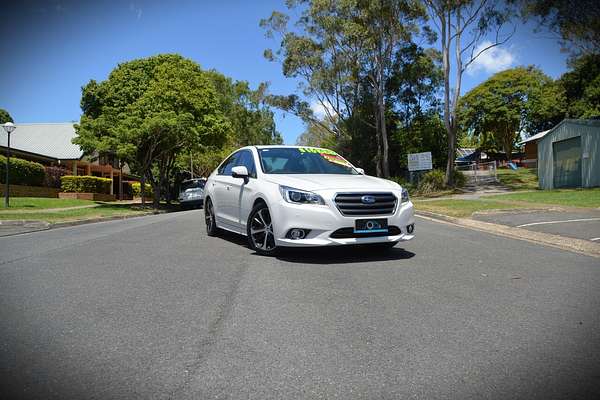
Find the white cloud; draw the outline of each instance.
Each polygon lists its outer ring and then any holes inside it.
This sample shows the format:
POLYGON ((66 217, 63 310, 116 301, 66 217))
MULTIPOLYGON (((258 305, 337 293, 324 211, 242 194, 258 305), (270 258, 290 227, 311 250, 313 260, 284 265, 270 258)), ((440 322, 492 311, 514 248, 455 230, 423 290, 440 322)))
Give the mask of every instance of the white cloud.
POLYGON ((141 6, 137 6, 133 3, 130 3, 129 6, 130 11, 135 15, 137 20, 140 20, 142 16, 143 12, 141 6))
POLYGON ((323 104, 317 100, 313 100, 310 105, 313 112, 317 118, 322 119, 328 116, 327 111, 329 112, 329 115, 335 115, 335 111, 334 113, 333 108, 326 100, 323 104))
MULTIPOLYGON (((507 69, 516 63, 516 58, 514 54, 512 54, 510 50, 499 46, 495 46, 485 51, 480 55, 475 60, 467 69, 467 73, 470 75, 474 75, 482 71, 489 73, 495 73, 507 69)), ((476 48, 473 54, 476 55, 483 49, 491 45, 491 41, 484 41, 476 48)))

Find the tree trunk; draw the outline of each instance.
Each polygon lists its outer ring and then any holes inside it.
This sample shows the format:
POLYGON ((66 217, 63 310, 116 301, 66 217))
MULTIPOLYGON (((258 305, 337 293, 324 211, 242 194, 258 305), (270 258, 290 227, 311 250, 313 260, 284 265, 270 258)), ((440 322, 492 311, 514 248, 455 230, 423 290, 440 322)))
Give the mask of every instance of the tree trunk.
POLYGON ((375 114, 376 124, 375 122, 376 132, 377 149, 376 160, 376 173, 377 177, 383 177, 382 160, 382 146, 381 127, 380 129, 381 123, 381 117, 378 109, 378 105, 377 100, 374 105, 375 107, 375 114))
POLYGON ((160 179, 159 182, 153 184, 154 193, 153 200, 153 208, 158 211, 160 204, 161 190, 160 179))
POLYGON ((387 133, 385 114, 385 102, 383 97, 383 93, 380 93, 380 98, 378 104, 378 111, 380 115, 379 121, 381 144, 382 142, 382 152, 381 165, 382 173, 384 178, 390 178, 389 165, 389 149, 387 133))
POLYGON ((140 192, 141 196, 142 208, 145 208, 145 181, 146 183, 145 171, 142 175, 140 183, 140 192))

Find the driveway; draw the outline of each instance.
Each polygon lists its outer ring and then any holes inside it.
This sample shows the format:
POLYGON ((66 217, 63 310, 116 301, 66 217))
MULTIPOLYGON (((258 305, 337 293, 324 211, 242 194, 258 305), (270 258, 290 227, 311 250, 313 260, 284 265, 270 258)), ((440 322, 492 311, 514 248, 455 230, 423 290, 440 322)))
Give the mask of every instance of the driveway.
POLYGON ((533 211, 508 211, 497 213, 476 213, 472 218, 484 221, 527 229, 529 230, 588 240, 598 243, 600 243, 600 210, 590 210, 572 211, 560 210, 556 211, 546 210, 537 210, 533 211))
POLYGON ((49 230, 0 238, 0 396, 9 399, 456 399, 596 399, 600 392, 600 269, 598 259, 418 218, 415 240, 386 254, 369 249, 325 249, 288 252, 278 259, 258 256, 244 246, 244 240, 234 235, 213 238, 205 236, 201 210, 49 230))

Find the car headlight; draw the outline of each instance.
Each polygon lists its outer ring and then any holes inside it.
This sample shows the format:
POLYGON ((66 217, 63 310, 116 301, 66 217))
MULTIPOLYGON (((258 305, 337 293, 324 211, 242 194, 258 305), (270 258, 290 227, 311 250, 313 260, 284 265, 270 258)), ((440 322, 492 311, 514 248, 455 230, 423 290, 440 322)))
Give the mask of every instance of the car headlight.
POLYGON ((280 186, 279 188, 281 193, 284 200, 290 203, 297 204, 315 204, 324 205, 325 203, 322 197, 315 193, 301 190, 285 186, 280 186))
POLYGON ((403 187, 401 194, 401 203, 404 203, 409 201, 409 195, 408 191, 404 188, 403 187))

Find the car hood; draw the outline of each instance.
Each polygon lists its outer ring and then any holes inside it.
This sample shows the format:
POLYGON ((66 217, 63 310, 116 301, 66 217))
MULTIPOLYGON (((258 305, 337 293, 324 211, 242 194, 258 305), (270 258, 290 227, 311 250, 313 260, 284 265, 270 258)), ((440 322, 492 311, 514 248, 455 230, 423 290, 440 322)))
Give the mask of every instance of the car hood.
POLYGON ((268 174, 264 179, 268 181, 277 184, 292 187, 298 189, 311 191, 326 190, 372 191, 389 190, 400 189, 400 186, 393 182, 383 179, 365 175, 316 174, 268 174))

